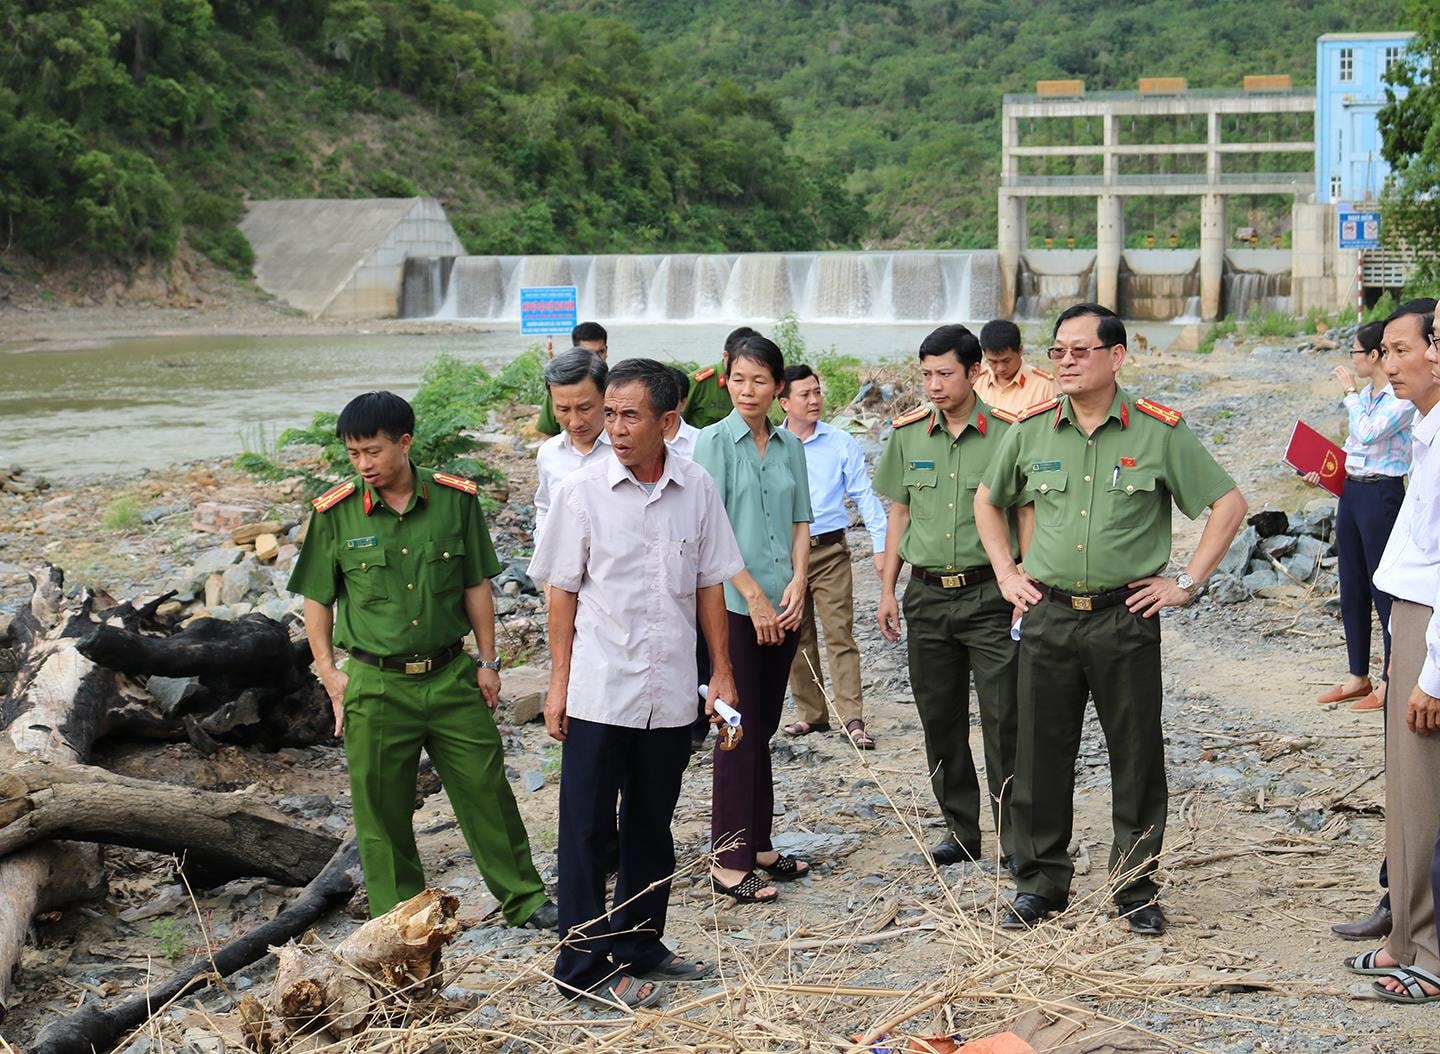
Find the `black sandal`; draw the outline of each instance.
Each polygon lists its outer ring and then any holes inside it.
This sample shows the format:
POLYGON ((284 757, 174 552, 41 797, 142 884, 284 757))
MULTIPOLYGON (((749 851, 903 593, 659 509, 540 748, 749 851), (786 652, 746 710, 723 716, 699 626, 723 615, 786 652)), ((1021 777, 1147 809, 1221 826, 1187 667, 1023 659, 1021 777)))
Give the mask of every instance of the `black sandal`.
POLYGON ((792 855, 780 854, 775 862, 767 865, 757 861, 757 867, 766 872, 772 880, 786 882, 805 877, 811 872, 809 866, 802 869, 798 866, 802 861, 792 855))
POLYGON ((759 891, 769 885, 761 876, 752 871, 733 887, 726 886, 712 874, 711 883, 714 892, 733 897, 737 902, 746 903, 769 904, 778 900, 778 893, 768 897, 757 896, 759 891))

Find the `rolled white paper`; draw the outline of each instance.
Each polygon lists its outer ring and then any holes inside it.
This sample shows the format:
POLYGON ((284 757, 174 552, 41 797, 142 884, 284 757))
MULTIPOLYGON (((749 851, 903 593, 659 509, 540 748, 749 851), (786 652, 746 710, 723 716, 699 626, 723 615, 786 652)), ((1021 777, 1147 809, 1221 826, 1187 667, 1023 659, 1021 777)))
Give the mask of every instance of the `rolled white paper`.
POLYGON ((1020 641, 1023 627, 1024 616, 1023 615, 1011 626, 1010 635, 1013 641, 1020 641))
POLYGON ((715 712, 722 718, 727 726, 734 728, 740 727, 742 718, 740 713, 723 700, 716 699, 714 703, 715 712))

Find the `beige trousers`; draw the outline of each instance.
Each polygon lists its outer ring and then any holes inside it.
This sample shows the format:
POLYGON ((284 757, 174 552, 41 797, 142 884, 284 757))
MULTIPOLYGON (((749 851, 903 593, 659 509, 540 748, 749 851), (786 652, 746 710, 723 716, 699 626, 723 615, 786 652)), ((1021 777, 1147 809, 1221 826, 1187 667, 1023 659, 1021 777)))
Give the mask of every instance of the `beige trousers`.
POLYGON ((853 580, 848 546, 843 542, 812 547, 810 554, 807 595, 796 656, 790 673, 789 686, 800 720, 813 724, 828 723, 826 699, 822 689, 824 680, 819 653, 816 625, 817 614, 824 631, 834 703, 841 725, 863 717, 859 650, 854 638, 853 580))
POLYGON ((1419 677, 1426 653, 1425 634, 1433 609, 1396 598, 1392 608, 1392 669, 1386 701, 1385 773, 1386 777, 1386 849, 1393 927, 1385 949, 1400 963, 1440 973, 1440 949, 1437 945, 1436 917, 1431 878, 1432 861, 1440 828, 1440 735, 1421 736, 1409 730, 1406 721, 1407 703, 1419 677))

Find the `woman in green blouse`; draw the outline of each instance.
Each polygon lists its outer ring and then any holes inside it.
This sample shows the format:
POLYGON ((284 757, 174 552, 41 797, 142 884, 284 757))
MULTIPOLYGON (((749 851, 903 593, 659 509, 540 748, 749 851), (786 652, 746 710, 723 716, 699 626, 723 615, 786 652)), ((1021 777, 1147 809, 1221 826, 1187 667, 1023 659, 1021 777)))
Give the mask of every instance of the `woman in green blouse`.
POLYGON ((789 881, 809 871, 806 862, 777 853, 770 842, 774 800, 769 743, 778 727, 804 605, 811 513, 805 454, 798 438, 768 421, 768 414, 783 385, 784 359, 774 342, 755 334, 730 353, 726 385, 735 407, 728 417, 700 431, 693 458, 714 477, 747 566, 725 586, 730 655, 745 735, 732 750, 715 749, 713 767, 712 846, 722 848, 712 869, 712 888, 746 902, 772 902, 779 893, 755 869, 765 872, 771 881, 789 881))

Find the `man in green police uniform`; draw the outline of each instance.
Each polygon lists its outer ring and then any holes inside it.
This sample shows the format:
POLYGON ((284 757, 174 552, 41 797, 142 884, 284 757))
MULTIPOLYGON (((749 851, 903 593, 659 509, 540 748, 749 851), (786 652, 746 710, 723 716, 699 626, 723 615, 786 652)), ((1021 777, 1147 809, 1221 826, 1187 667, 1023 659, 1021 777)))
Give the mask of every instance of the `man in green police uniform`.
MULTIPOLYGON (((970 745, 968 690, 972 670, 979 705, 992 816, 999 834, 1002 861, 1008 865, 1012 850, 1007 785, 1014 765, 1017 648, 1010 636, 1011 606, 1001 595, 974 526, 974 492, 1014 417, 986 406, 972 388, 980 372, 982 353, 978 339, 963 325, 947 325, 935 330, 920 344, 919 355, 926 392, 934 405, 898 417, 875 471, 873 489, 892 499, 881 576, 881 597, 876 617, 885 638, 899 640, 900 614, 895 591, 902 560, 913 567, 904 598, 911 685, 923 730, 932 786, 947 825, 947 836, 930 851, 937 865, 981 859, 979 785, 970 745)), ((1008 552, 1017 552, 1014 533, 1006 526, 1008 552)))
POLYGON ((732 331, 726 338, 721 360, 718 365, 700 370, 692 376, 688 400, 683 416, 688 423, 697 428, 704 428, 728 417, 733 409, 733 402, 726 386, 730 354, 733 349, 751 336, 757 335, 754 329, 742 326, 732 331))
MULTIPOLYGON (((572 349, 578 347, 591 352, 604 361, 608 360, 608 333, 599 323, 588 321, 577 324, 571 332, 572 349)), ((536 431, 547 436, 557 436, 563 429, 554 413, 552 398, 548 388, 537 420, 536 431)))
POLYGON ((553 929, 557 914, 531 861, 527 836, 504 773, 501 743, 492 714, 500 691, 490 579, 500 570, 471 480, 414 466, 409 457, 415 415, 408 403, 390 392, 371 392, 353 399, 340 414, 336 427, 358 476, 318 497, 288 589, 303 595, 306 634, 335 715, 335 735, 344 735, 356 832, 372 915, 379 915, 426 888, 412 823, 415 778, 422 748, 435 765, 477 866, 510 924, 553 929), (478 670, 461 642, 472 629, 483 659, 478 670), (334 643, 351 655, 343 673, 335 664, 334 643))
POLYGON ((1015 835, 1017 896, 1000 925, 1022 929, 1067 906, 1073 867, 1067 852, 1072 830, 1074 773, 1087 697, 1092 695, 1109 750, 1114 834, 1109 866, 1119 911, 1136 933, 1160 934, 1166 926, 1152 873, 1162 847, 1168 801, 1161 716, 1160 610, 1190 602, 1220 562, 1247 510, 1240 492, 1173 409, 1133 396, 1117 385, 1116 376, 1126 357, 1126 329, 1113 312, 1097 304, 1080 304, 1066 310, 1058 319, 1048 357, 1055 361, 1061 397, 1027 410, 1005 438, 975 498, 975 520, 1004 596, 1022 614, 1018 687, 1018 733, 1012 813, 1015 835), (1171 499, 1191 519, 1212 510, 1192 559, 1175 577, 1162 575, 1171 557, 1171 499), (1034 533, 1025 539, 1023 571, 1016 566, 1003 510, 1021 503, 1034 503, 1034 533))

